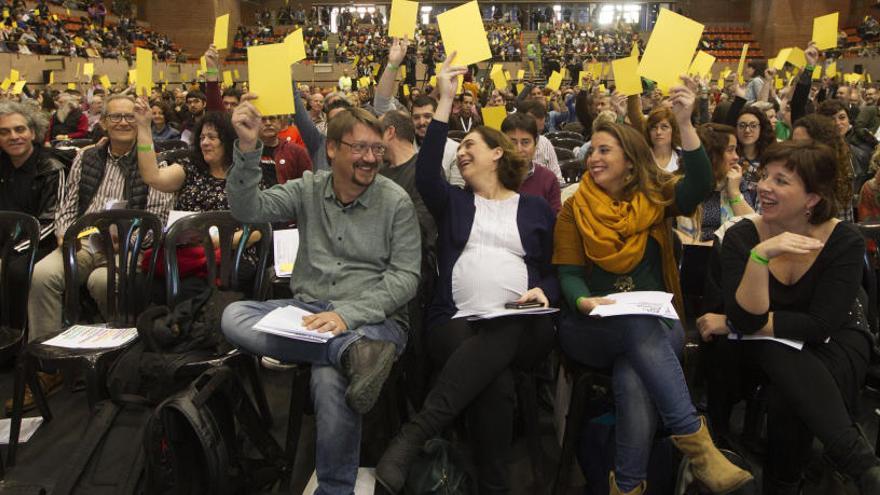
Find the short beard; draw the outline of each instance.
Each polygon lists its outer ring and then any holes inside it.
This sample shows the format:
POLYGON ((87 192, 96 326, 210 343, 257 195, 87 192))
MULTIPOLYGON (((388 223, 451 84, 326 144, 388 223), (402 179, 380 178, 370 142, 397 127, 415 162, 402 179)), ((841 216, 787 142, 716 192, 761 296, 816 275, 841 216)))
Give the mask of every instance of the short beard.
MULTIPOLYGON (((357 173, 359 165, 363 163, 362 161, 357 161, 351 166, 353 167, 352 182, 356 185, 360 187, 369 187, 372 183, 375 178, 375 174, 370 182, 364 183, 359 181, 357 177, 357 173)), ((376 170, 379 166, 378 161, 373 167, 376 170)))

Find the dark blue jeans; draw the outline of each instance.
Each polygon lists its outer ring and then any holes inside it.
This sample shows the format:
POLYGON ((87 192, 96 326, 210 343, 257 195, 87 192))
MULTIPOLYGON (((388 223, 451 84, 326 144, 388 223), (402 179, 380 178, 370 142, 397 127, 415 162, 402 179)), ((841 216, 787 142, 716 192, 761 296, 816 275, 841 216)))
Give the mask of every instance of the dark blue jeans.
POLYGON ((684 334, 681 324, 676 320, 671 327, 659 318, 644 316, 626 316, 597 318, 567 311, 562 315, 559 336, 562 349, 570 358, 591 367, 611 369, 617 419, 615 472, 618 486, 624 493, 630 491, 646 478, 649 458, 659 418, 666 430, 675 435, 694 433, 700 428, 700 420, 692 403, 678 356, 683 348, 684 334))

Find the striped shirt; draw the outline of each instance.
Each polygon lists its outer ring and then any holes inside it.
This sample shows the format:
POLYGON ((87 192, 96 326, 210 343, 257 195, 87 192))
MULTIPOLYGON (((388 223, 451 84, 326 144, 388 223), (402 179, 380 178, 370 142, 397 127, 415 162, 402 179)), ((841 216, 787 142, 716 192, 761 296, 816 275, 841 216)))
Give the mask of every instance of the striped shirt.
POLYGON ((562 175, 554 147, 550 141, 544 135, 539 135, 533 162, 537 163, 549 169, 556 177, 561 187, 564 187, 565 181, 562 175))
MULTIPOLYGON (((56 214, 55 231, 56 237, 62 237, 68 228, 76 219, 78 214, 79 194, 79 187, 82 171, 82 159, 83 153, 81 149, 74 160, 68 179, 66 187, 66 194, 63 198, 56 214)), ((123 168, 112 158, 108 156, 104 176, 91 202, 86 209, 86 213, 91 213, 107 209, 108 203, 125 199, 124 194, 125 177, 123 168)), ((161 192, 153 188, 149 188, 145 210, 158 216, 164 225, 169 210, 173 202, 174 194, 161 192)))

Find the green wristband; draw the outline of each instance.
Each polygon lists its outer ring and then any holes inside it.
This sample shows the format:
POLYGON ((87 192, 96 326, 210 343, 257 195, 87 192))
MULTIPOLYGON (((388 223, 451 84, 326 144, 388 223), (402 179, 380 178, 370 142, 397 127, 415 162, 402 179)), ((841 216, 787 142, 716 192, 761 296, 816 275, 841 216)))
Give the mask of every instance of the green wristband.
POLYGON ((586 296, 581 296, 577 298, 575 302, 576 302, 576 306, 579 307, 581 299, 588 299, 588 297, 586 296))
POLYGON ((769 264, 769 259, 764 257, 760 255, 753 249, 750 252, 750 259, 764 266, 768 266, 769 264))
POLYGON ((805 66, 805 71, 814 71, 816 66, 808 64, 806 65, 805 66))
POLYGON ((209 68, 205 70, 205 74, 210 75, 215 75, 219 74, 219 69, 209 68))
POLYGON ((139 145, 141 144, 137 145, 137 151, 140 152, 152 152, 154 151, 154 147, 152 144, 148 145, 139 145))
POLYGON ((740 203, 744 200, 742 194, 741 194, 737 196, 728 200, 729 204, 732 206, 740 203))

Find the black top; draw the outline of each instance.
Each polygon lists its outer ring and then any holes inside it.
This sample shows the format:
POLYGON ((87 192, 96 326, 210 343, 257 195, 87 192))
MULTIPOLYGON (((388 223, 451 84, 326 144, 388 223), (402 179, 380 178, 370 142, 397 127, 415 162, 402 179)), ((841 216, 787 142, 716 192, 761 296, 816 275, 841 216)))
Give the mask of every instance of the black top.
POLYGON ((27 161, 19 168, 15 168, 12 164, 9 156, 5 153, 0 153, 0 210, 21 212, 36 216, 40 214, 39 205, 40 193, 31 189, 38 185, 35 181, 37 173, 37 164, 38 154, 36 150, 27 161))
POLYGON ((416 187, 415 178, 416 162, 419 154, 414 154, 410 160, 396 167, 394 167, 384 164, 380 170, 380 174, 390 179, 406 191, 413 202, 417 215, 419 221, 423 251, 433 253, 435 250, 437 235, 437 228, 434 219, 427 209, 416 187))
MULTIPOLYGON (((793 339, 811 343, 822 343, 840 329, 852 326, 851 312, 859 290, 864 260, 865 246, 863 238, 856 228, 848 223, 842 222, 837 224, 813 264, 794 285, 784 285, 770 273, 769 283, 770 311, 774 313, 773 329, 775 337, 793 339)), ((750 219, 743 219, 726 232, 722 246, 722 282, 726 315, 735 329, 745 334, 755 333, 767 323, 768 314, 754 315, 744 310, 736 301, 735 295, 749 260, 750 250, 760 242, 756 226, 750 219)))

